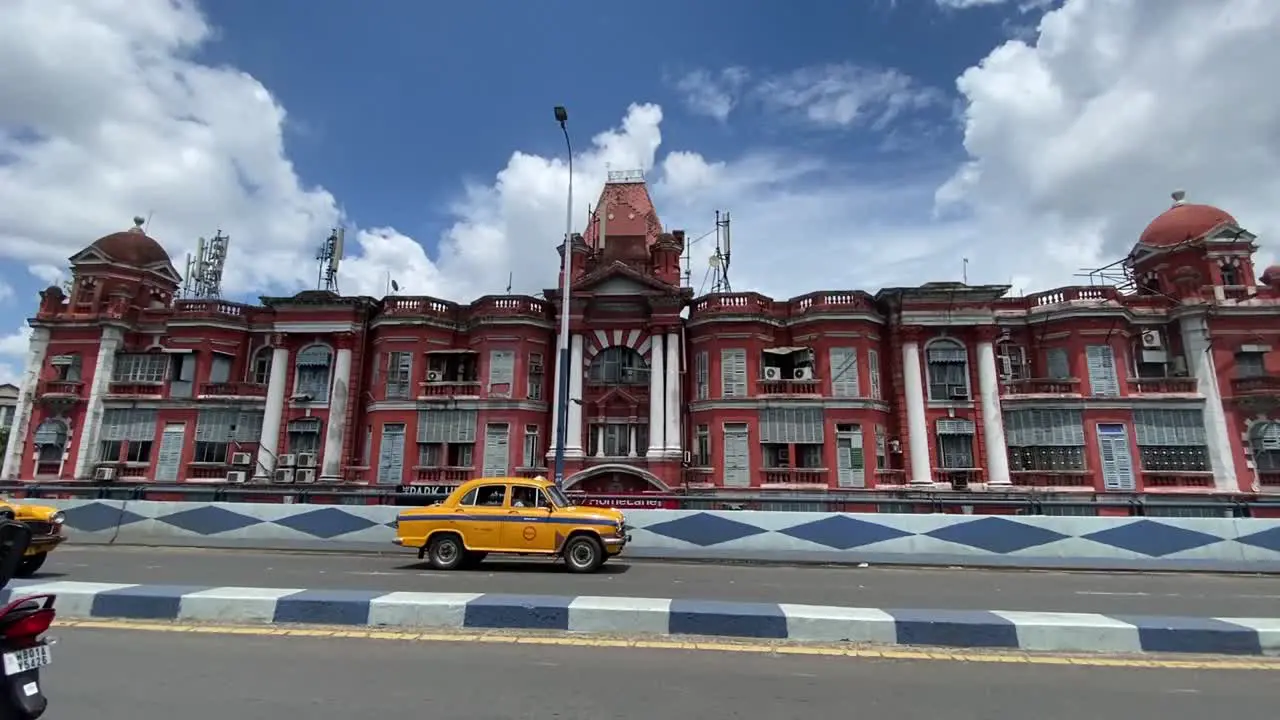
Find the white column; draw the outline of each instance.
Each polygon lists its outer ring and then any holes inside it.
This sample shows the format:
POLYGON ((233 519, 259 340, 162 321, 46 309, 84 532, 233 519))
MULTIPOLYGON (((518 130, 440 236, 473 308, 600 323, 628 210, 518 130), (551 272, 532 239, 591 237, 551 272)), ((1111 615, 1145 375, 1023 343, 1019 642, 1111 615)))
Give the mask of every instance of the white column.
POLYGON ((1210 466, 1214 474, 1216 490, 1236 493, 1239 488, 1230 435, 1228 429, 1218 378, 1207 329, 1207 314, 1201 313, 1197 315, 1184 317, 1181 322, 1181 333, 1189 371, 1197 381, 1197 389, 1205 398, 1203 416, 1207 437, 1210 466))
POLYGON ((278 442, 286 392, 287 374, 290 354, 287 348, 278 346, 272 352, 272 361, 261 433, 259 443, 259 449, 254 479, 265 480, 271 477, 275 469, 278 452, 278 442))
POLYGON ((923 389, 919 347, 915 341, 904 342, 902 347, 905 400, 907 407, 909 457, 911 464, 911 474, 910 483, 915 484, 929 484, 933 483, 928 440, 928 430, 925 409, 925 398, 923 389))
POLYGON ((584 366, 583 349, 583 336, 579 333, 571 334, 569 376, 569 410, 566 443, 566 457, 580 457, 584 456, 583 445, 583 418, 582 407, 584 366))
POLYGON ((994 349, 992 342, 984 340, 977 345, 979 385, 980 397, 982 405, 982 418, 987 466, 986 482, 991 485, 1007 485, 1011 484, 1003 419, 994 349))
POLYGON ((7 481, 21 480, 19 475, 30 429, 30 423, 41 370, 44 364, 50 338, 50 331, 46 328, 34 328, 29 339, 28 351, 19 388, 16 408, 0 470, 0 479, 7 481))
POLYGON ((635 457, 638 455, 637 442, 637 430, 636 425, 632 424, 628 426, 629 436, 628 446, 629 448, 628 457, 635 457))
POLYGON ((352 350, 348 348, 339 348, 337 353, 330 395, 328 423, 321 467, 323 480, 336 482, 341 480, 341 457, 344 444, 347 424, 347 409, 349 400, 352 357, 352 350))
POLYGON ((665 415, 664 408, 665 400, 664 387, 665 375, 664 371, 665 357, 663 346, 663 336, 655 333, 651 338, 649 401, 649 447, 645 457, 652 458, 660 458, 663 454, 665 431, 665 415))
POLYGON ((596 457, 603 457, 603 453, 605 434, 605 426, 603 423, 599 423, 593 426, 592 430, 595 434, 596 438, 596 450, 593 456, 596 457))
POLYGON ((104 409, 104 401, 114 369, 116 355, 124 338, 121 330, 112 326, 103 326, 94 371, 90 385, 90 393, 80 431, 80 435, 74 475, 75 479, 87 479, 91 478, 104 409))
POLYGON ((666 337, 665 382, 665 433, 664 446, 669 457, 680 457, 682 449, 680 425, 682 414, 681 410, 680 355, 680 340, 678 332, 669 332, 666 337))
POLYGON ((555 356, 554 391, 552 398, 552 408, 550 438, 550 444, 546 456, 549 460, 554 459, 559 436, 559 420, 562 368, 560 367, 561 359, 559 352, 559 333, 556 337, 556 349, 555 356))

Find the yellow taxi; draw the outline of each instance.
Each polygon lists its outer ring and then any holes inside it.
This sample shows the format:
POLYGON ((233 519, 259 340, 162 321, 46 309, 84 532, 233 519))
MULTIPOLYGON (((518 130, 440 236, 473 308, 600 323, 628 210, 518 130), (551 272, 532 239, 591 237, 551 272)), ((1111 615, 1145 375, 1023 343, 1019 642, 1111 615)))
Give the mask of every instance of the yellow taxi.
POLYGON ((18 578, 29 578, 39 571, 46 561, 49 553, 67 539, 63 533, 65 514, 56 508, 48 506, 21 504, 5 499, 0 499, 0 516, 9 517, 26 525, 32 532, 32 539, 16 572, 18 578))
POLYGON ((617 509, 574 506, 560 489, 544 478, 484 478, 471 480, 459 486, 443 501, 434 505, 406 510, 397 516, 395 545, 418 549, 419 558, 427 558, 433 568, 445 570, 477 564, 491 553, 562 558, 571 572, 588 573, 598 570, 608 558, 620 554, 629 540, 625 516, 617 509))

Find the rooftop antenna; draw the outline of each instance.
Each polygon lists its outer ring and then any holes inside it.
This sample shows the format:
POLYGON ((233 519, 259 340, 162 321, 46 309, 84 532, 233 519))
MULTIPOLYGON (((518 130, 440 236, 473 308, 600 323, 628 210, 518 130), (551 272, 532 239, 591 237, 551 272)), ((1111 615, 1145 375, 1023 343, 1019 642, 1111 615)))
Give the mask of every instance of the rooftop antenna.
POLYGON ((337 293, 338 289, 337 276, 340 262, 343 258, 345 229, 339 226, 333 230, 323 243, 316 258, 319 262, 319 271, 317 289, 337 293))
POLYGON ((728 275, 731 257, 730 213, 717 210, 715 222, 716 244, 712 255, 709 260, 710 267, 713 273, 711 293, 728 293, 732 291, 728 275))
POLYGON ((511 294, 513 283, 513 272, 509 272, 509 276, 508 283, 506 289, 506 294, 509 295, 511 294))
POLYGON ((967 271, 969 263, 969 259, 967 257, 962 259, 962 280, 963 284, 968 285, 968 276, 967 271))
POLYGON ((142 226, 142 230, 144 234, 147 232, 150 223, 154 212, 153 210, 149 210, 146 218, 142 226))
POLYGON ((230 237, 222 234, 220 228, 211 239, 199 237, 195 255, 187 254, 186 270, 182 293, 184 297, 194 299, 213 299, 221 297, 221 284, 228 252, 230 237))

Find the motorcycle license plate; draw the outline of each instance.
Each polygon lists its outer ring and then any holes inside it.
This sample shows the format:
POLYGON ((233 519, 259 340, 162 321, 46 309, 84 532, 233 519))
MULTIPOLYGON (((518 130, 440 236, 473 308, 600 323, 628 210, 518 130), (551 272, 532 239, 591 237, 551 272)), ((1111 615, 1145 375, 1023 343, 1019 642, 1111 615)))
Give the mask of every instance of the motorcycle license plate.
POLYGON ((39 645, 32 647, 3 654, 3 662, 5 675, 10 676, 47 666, 51 664, 51 657, 49 645, 39 645))

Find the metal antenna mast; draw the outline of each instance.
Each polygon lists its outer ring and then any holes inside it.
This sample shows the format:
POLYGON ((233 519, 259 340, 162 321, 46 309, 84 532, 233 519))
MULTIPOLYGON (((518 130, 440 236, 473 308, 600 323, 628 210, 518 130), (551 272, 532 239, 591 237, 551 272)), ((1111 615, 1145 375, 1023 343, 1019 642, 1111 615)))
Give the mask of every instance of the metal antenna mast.
POLYGON ((711 293, 727 293, 732 292, 731 285, 728 275, 731 258, 730 212, 726 211, 722 215, 721 211, 716 210, 716 245, 713 253, 709 260, 713 274, 711 293))
POLYGON ((319 269, 317 285, 317 289, 338 293, 338 283, 337 276, 340 262, 343 258, 345 229, 340 227, 333 230, 330 235, 322 244, 316 259, 319 261, 319 269))
POLYGON ((202 237, 198 238, 196 253, 187 255, 186 270, 182 291, 183 297, 197 299, 212 299, 221 297, 221 284, 228 252, 230 237, 223 235, 219 229, 213 238, 209 239, 202 237))

